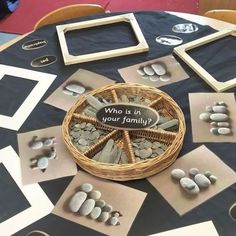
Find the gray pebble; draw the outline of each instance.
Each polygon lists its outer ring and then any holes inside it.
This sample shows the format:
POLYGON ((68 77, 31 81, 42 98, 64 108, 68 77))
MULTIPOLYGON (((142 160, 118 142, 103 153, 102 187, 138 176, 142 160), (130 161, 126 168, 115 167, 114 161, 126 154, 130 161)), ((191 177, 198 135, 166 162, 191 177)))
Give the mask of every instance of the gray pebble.
POLYGON ((104 200, 100 199, 96 201, 95 204, 97 206, 103 208, 106 204, 106 202, 104 200))
POLYGON ((81 94, 85 92, 85 88, 75 83, 72 83, 67 85, 66 84, 65 89, 73 92, 79 94, 81 94))
POLYGON ((152 68, 157 75, 162 76, 160 75, 165 75, 166 73, 166 69, 164 65, 157 63, 155 63, 151 65, 152 68))
POLYGON ((230 123, 228 122, 218 122, 216 123, 218 127, 230 127, 230 123))
POLYGON ((88 141, 87 143, 86 139, 82 138, 78 140, 78 143, 82 145, 83 146, 87 146, 88 145, 88 141))
POLYGON ((97 219, 100 215, 102 211, 100 207, 94 207, 89 215, 92 219, 97 219))
POLYGON ((143 77, 142 75, 142 79, 147 80, 149 79, 149 76, 148 75, 144 75, 143 77))
POLYGON ((63 90, 62 90, 64 94, 71 96, 75 93, 64 88, 63 90))
POLYGON ((89 192, 89 198, 96 200, 100 199, 101 195, 101 192, 97 190, 91 190, 93 191, 89 192))
POLYGON ((165 82, 169 81, 171 79, 171 75, 168 73, 164 74, 166 75, 161 75, 160 77, 160 81, 165 82))
MULTIPOLYGON (((129 103, 129 100, 127 96, 123 94, 122 96, 121 94, 121 101, 125 103, 129 103)), ((144 74, 145 74, 145 73, 144 72, 144 74)))
POLYGON ((211 122, 210 125, 214 127, 217 127, 217 125, 218 127, 217 122, 211 122))
POLYGON ((227 104, 223 101, 219 101, 218 104, 219 105, 227 107, 227 104))
POLYGON ((153 76, 149 76, 150 81, 155 82, 159 80, 160 78, 160 76, 156 75, 151 75, 153 76))
POLYGON ((144 68, 139 68, 138 70, 137 68, 137 73, 142 76, 146 75, 145 74, 144 70, 142 69, 144 68))
POLYGON ((213 121, 219 122, 228 121, 229 118, 227 114, 219 113, 215 113, 210 115, 210 119, 213 121))
POLYGON ((215 135, 218 135, 219 134, 218 130, 219 129, 214 127, 210 129, 210 132, 215 135))
POLYGON ((151 76, 155 74, 155 72, 151 66, 145 66, 144 65, 143 70, 147 75, 151 76))
POLYGON ((214 106, 212 107, 213 111, 213 112, 218 113, 227 113, 227 108, 224 106, 223 106, 217 105, 219 106, 214 106))
POLYGON ((93 189, 93 185, 89 183, 84 183, 80 186, 80 190, 87 193, 91 192, 93 189))
POLYGON ((180 182, 181 187, 188 193, 192 195, 196 195, 198 194, 200 190, 196 183, 191 179, 187 177, 185 177, 181 179, 180 182))
POLYGON ((83 203, 86 199, 87 198, 87 194, 84 192, 80 191, 78 192, 72 196, 72 197, 69 203, 69 207, 70 211, 74 212, 78 212, 78 211, 83 203))
POLYGON ((210 175, 209 178, 210 181, 213 185, 217 180, 218 178, 215 176, 214 175, 210 175))
POLYGON ((205 121, 209 121, 210 119, 210 115, 212 114, 208 113, 202 113, 199 115, 199 119, 205 121))
POLYGON ((196 168, 192 168, 189 170, 189 174, 192 176, 194 176, 198 174, 199 172, 200 171, 196 168))
POLYGON ((140 158, 145 159, 151 156, 152 154, 152 149, 150 148, 146 148, 148 149, 143 149, 139 150, 139 154, 140 158))
POLYGON ((117 225, 118 221, 118 218, 114 216, 110 218, 109 219, 108 224, 110 225, 114 225, 112 226, 117 225))
POLYGON ((209 178, 212 174, 210 171, 205 171, 204 175, 209 178))
POLYGON ((29 145, 31 149, 39 149, 43 147, 43 142, 40 140, 36 140, 30 143, 32 144, 29 145))
POLYGON ((113 139, 109 139, 108 141, 102 150, 101 154, 100 155, 99 162, 108 163, 110 162, 110 154, 114 144, 114 140, 113 139))
POLYGON ((212 106, 207 105, 205 108, 205 111, 209 113, 213 112, 213 110, 212 106))
POLYGON ((218 130, 218 133, 222 135, 227 135, 231 133, 231 129, 229 128, 224 127, 220 127, 218 130))
POLYGON ((53 145, 55 141, 55 137, 50 137, 52 138, 48 138, 43 141, 43 145, 47 147, 53 145))
POLYGON ((90 106, 91 105, 93 107, 97 110, 101 109, 104 105, 104 104, 100 102, 97 98, 90 94, 86 96, 86 99, 90 106))
POLYGON ((152 151, 158 155, 162 155, 160 154, 164 153, 164 150, 160 148, 156 148, 158 149, 155 149, 152 151))
POLYGON ((111 205, 107 204, 101 209, 106 212, 110 212, 114 209, 113 208, 111 205))
POLYGON ((172 179, 173 178, 179 180, 184 177, 185 177, 185 172, 181 169, 173 169, 171 172, 172 179))
POLYGON ((199 187, 202 188, 207 188, 209 187, 211 183, 210 181, 205 175, 201 174, 198 174, 194 176, 194 180, 199 187))
POLYGON ((42 170, 42 169, 46 169, 48 167, 49 161, 47 157, 40 157, 37 161, 37 167, 42 170))
POLYGON ((85 216, 89 215, 92 211, 95 205, 95 201, 92 199, 88 199, 84 201, 79 210, 79 214, 83 216, 85 216))
POLYGON ((101 212, 100 216, 96 219, 100 222, 105 222, 109 219, 110 215, 109 212, 104 212, 106 211, 102 212, 101 212))
POLYGON ((179 121, 177 119, 173 119, 169 121, 168 121, 165 123, 158 125, 157 127, 161 129, 165 130, 174 126, 178 125, 179 121))

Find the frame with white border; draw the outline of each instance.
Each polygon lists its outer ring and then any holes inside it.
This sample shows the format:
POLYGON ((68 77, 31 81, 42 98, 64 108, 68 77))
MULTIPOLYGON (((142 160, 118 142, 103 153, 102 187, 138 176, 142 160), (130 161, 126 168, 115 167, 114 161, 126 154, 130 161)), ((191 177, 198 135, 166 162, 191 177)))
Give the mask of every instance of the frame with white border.
POLYGON ((39 185, 39 184, 22 185, 21 176, 20 159, 17 154, 11 146, 8 146, 0 150, 0 161, 5 167, 21 191, 32 207, 30 207, 0 223, 0 229, 1 235, 11 235, 40 219, 49 214, 52 210, 54 206, 49 199, 45 193, 39 185))
POLYGON ((149 47, 144 37, 136 19, 133 13, 125 14, 114 16, 91 20, 74 23, 59 25, 56 26, 57 32, 62 53, 65 65, 75 64, 76 63, 80 63, 109 58, 138 53, 144 52, 149 50, 149 47), (68 48, 66 41, 65 34, 66 32, 71 31, 88 28, 118 23, 120 22, 128 22, 131 26, 138 42, 138 45, 132 46, 110 50, 92 53, 80 55, 75 56, 70 54, 68 48))
POLYGON ((30 114, 42 97, 52 83, 56 77, 56 75, 52 74, 35 71, 21 68, 17 67, 4 65, 0 64, 0 81, 4 76, 5 75, 9 75, 19 77, 25 79, 36 81, 37 83, 32 90, 28 95, 24 101, 16 111, 12 117, 3 115, 0 114, 0 127, 1 127, 18 131, 21 126, 30 114))

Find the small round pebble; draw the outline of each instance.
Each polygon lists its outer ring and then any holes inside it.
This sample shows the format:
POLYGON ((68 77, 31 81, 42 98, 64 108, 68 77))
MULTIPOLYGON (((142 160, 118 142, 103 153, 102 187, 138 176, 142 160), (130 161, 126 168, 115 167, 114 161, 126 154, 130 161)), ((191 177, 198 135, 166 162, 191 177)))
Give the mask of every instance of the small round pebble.
POLYGON ((213 112, 218 113, 226 113, 227 112, 227 108, 224 106, 216 105, 218 106, 214 106, 212 107, 213 111, 213 112))
POLYGON ((210 175, 209 178, 210 181, 213 185, 217 180, 218 178, 215 176, 214 175, 210 175))
POLYGON ((79 214, 83 216, 85 216, 89 215, 92 211, 95 205, 95 201, 92 199, 88 199, 84 201, 79 210, 79 214))
POLYGON ((199 169, 197 168, 192 168, 189 170, 189 174, 192 176, 194 176, 198 174, 199 173, 199 169))
POLYGON ((194 176, 194 180, 199 187, 202 188, 207 188, 209 187, 211 183, 210 181, 205 175, 201 174, 198 174, 194 176))
POLYGON ((185 172, 181 169, 173 169, 171 172, 172 179, 173 178, 179 180, 184 177, 185 177, 185 172))
POLYGON ((106 212, 110 212, 114 209, 113 208, 111 205, 107 204, 103 207, 103 209, 102 210, 106 212))
POLYGON ((97 219, 99 222, 105 222, 109 219, 110 215, 109 212, 103 211, 97 219))
POLYGON ((217 126, 220 127, 229 127, 230 125, 230 123, 228 122, 217 122, 217 126))
POLYGON ((210 113, 202 113, 199 115, 199 119, 205 121, 209 121, 210 119, 210 113))
POLYGON ((93 185, 89 183, 85 183, 80 186, 80 190, 85 192, 88 193, 92 191, 93 189, 93 185))
POLYGON ((212 174, 210 171, 205 171, 204 175, 209 178, 212 174))
POLYGON ((46 169, 48 167, 49 161, 47 157, 40 157, 37 162, 37 167, 40 169, 46 169))
POLYGON ((95 200, 98 200, 101 196, 101 192, 97 190, 91 190, 93 191, 89 192, 89 198, 91 198, 95 200))
POLYGON ((100 207, 94 207, 90 214, 88 215, 93 219, 97 219, 100 215, 102 211, 100 207))
POLYGON ((114 216, 110 218, 108 222, 109 225, 114 225, 112 226, 117 225, 118 221, 118 218, 114 216))
POLYGON ((95 205, 102 208, 106 205, 106 202, 104 200, 100 199, 96 201, 95 205))

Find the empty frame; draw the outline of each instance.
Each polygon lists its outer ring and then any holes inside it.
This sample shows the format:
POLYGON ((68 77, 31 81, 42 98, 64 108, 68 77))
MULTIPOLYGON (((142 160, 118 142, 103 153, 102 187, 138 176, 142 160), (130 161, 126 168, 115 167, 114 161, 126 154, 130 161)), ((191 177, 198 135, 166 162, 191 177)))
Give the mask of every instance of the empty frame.
POLYGON ((61 25, 56 26, 61 49, 65 65, 67 65, 92 61, 121 56, 126 55, 148 51, 149 49, 148 45, 145 39, 139 26, 133 13, 128 13, 130 14, 125 14, 114 16, 97 19, 74 23, 61 25), (65 34, 66 32, 71 31, 88 28, 106 25, 117 23, 121 22, 128 22, 131 26, 138 42, 138 45, 132 46, 110 50, 92 53, 81 55, 77 55, 75 56, 70 54, 68 48, 66 41, 65 34))
POLYGON ((217 40, 225 37, 231 35, 235 36, 236 31, 234 30, 223 30, 218 32, 217 32, 198 39, 185 44, 174 48, 174 52, 189 66, 209 85, 217 92, 221 92, 236 86, 236 77, 232 79, 225 82, 222 82, 218 81, 212 76, 202 67, 189 55, 187 53, 189 50, 202 46, 206 44, 217 40))

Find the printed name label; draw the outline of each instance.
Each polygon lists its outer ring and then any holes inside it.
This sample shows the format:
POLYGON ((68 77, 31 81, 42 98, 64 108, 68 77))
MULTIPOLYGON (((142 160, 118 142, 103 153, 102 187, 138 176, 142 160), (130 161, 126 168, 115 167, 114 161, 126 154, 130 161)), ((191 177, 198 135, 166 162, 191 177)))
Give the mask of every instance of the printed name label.
POLYGON ((35 39, 37 40, 33 40, 26 42, 22 45, 22 49, 25 50, 32 50, 36 49, 41 48, 47 45, 47 41, 42 39, 35 39))

